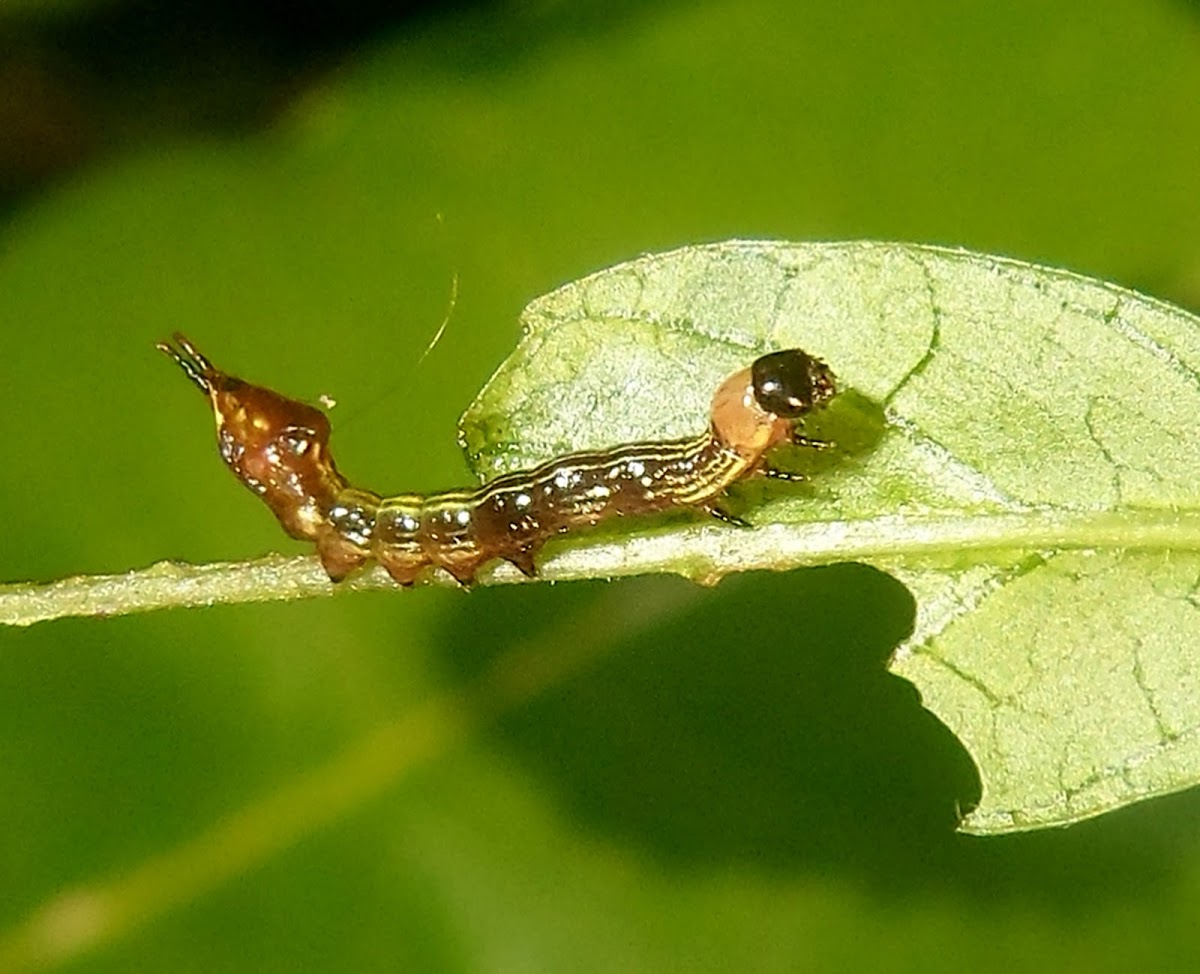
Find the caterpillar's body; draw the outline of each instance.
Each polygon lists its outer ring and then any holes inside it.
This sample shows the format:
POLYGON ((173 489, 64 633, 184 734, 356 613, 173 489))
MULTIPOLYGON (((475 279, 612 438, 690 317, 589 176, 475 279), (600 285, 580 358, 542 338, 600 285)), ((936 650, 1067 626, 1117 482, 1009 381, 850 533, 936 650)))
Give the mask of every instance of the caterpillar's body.
POLYGON ((401 585, 410 585, 429 565, 443 568, 462 584, 471 583, 482 564, 501 557, 533 576, 537 551, 553 536, 615 517, 659 512, 683 506, 704 510, 727 519, 716 503, 729 485, 754 473, 775 473, 764 463, 767 452, 784 441, 810 442, 793 431, 796 420, 828 401, 835 391, 834 376, 824 363, 797 349, 768 354, 725 380, 714 395, 709 430, 692 439, 630 444, 605 451, 572 453, 527 470, 508 474, 478 488, 425 495, 405 494, 389 497, 351 487, 337 469, 328 448, 330 425, 323 411, 221 372, 183 336, 176 334, 175 345, 159 345, 209 397, 214 412, 221 456, 237 477, 267 503, 290 536, 314 541, 323 567, 335 582, 373 558, 401 585))

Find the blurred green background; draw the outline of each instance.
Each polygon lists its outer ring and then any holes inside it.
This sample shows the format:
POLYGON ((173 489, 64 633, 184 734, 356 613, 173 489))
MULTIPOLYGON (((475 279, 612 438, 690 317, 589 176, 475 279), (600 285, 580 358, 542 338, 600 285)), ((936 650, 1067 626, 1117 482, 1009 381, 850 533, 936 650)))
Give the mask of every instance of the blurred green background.
MULTIPOLYGON (((338 460, 355 481, 384 490, 444 488, 468 479, 453 433, 456 416, 515 343, 521 306, 560 283, 645 251, 733 237, 902 239, 959 245, 1074 268, 1193 307, 1200 305, 1200 6, 1185 1, 801 3, 749 0, 420 4, 139 4, 116 0, 23 0, 0 5, 0 301, 5 581, 124 570, 168 557, 204 561, 300 550, 220 466, 205 405, 151 345, 180 328, 222 365, 298 397, 334 396, 338 460), (421 362, 457 280, 457 298, 443 341, 421 362)), ((705 591, 670 578, 457 593, 437 590, 47 624, 0 634, 0 965, 106 971, 960 970, 1180 968, 1200 955, 1200 798, 1184 793, 1063 831, 981 840, 954 835, 955 811, 979 794, 970 758, 883 663, 912 620, 912 599, 889 577, 856 565, 739 579, 705 591)))

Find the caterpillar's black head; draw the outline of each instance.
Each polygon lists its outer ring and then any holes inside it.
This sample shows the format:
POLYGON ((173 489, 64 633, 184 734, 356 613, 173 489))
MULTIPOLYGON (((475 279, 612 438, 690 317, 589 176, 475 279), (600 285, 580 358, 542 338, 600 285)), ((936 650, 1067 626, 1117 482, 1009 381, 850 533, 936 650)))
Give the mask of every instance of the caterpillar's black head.
POLYGON ((757 403, 763 410, 785 418, 796 418, 822 405, 836 393, 836 378, 825 363, 799 349, 789 349, 768 354, 756 359, 751 368, 752 389, 757 403))

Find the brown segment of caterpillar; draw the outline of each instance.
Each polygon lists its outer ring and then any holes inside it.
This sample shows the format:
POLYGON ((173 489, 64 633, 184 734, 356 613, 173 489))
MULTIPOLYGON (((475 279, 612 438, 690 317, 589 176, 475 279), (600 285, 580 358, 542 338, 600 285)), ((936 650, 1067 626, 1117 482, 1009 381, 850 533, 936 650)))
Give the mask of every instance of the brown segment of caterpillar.
POLYGON ((398 584, 409 587, 427 567, 443 568, 462 585, 470 585, 483 565, 496 559, 507 560, 528 576, 536 575, 535 556, 550 538, 616 517, 653 514, 682 507, 705 511, 733 525, 747 523, 725 512, 719 503, 729 485, 754 475, 799 479, 767 465, 767 452, 788 441, 815 448, 827 445, 799 434, 796 422, 827 403, 836 392, 836 379, 826 363, 796 348, 766 354, 722 382, 713 396, 709 428, 693 438, 627 444, 606 450, 569 453, 528 470, 507 474, 479 487, 425 495, 403 494, 389 497, 350 486, 337 469, 329 449, 330 423, 321 410, 225 373, 213 365, 185 336, 175 333, 172 343, 157 344, 211 400, 221 458, 243 484, 264 500, 290 536, 315 542, 320 561, 331 579, 337 582, 370 560, 378 561, 398 584))

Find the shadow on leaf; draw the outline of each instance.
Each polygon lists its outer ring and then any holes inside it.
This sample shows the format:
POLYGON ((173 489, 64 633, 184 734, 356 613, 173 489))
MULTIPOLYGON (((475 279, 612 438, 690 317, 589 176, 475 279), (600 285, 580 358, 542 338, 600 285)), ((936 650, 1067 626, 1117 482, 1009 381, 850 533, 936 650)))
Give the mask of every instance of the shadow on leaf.
POLYGON ((906 859, 913 848, 951 832, 958 808, 975 802, 979 789, 970 760, 949 732, 920 706, 911 685, 886 673, 885 662, 912 622, 913 606, 906 590, 885 575, 861 566, 848 565, 781 575, 742 576, 707 591, 673 579, 476 592, 444 641, 463 678, 472 677, 493 659, 535 640, 600 599, 621 598, 624 612, 658 618, 644 628, 626 626, 612 611, 612 632, 592 631, 585 636, 611 642, 600 661, 574 680, 555 687, 501 722, 502 732, 584 819, 675 861, 752 860, 774 869, 860 858, 875 869, 884 857, 906 859), (655 604, 677 602, 665 616, 655 604))
POLYGON ((1010 895, 1073 909, 1086 888, 1098 896, 1117 896, 1163 882, 1171 872, 1171 851, 1154 830, 1130 833, 1129 816, 1163 814, 1144 806, 1069 830, 986 839, 956 835, 957 811, 979 800, 979 778, 968 754, 941 723, 921 707, 914 687, 885 671, 887 657, 912 626, 913 604, 908 592, 891 577, 859 564, 781 574, 742 575, 708 591, 674 579, 478 591, 454 617, 442 640, 458 679, 473 680, 504 657, 541 640, 576 653, 582 640, 603 644, 589 668, 502 717, 498 733, 584 823, 677 866, 751 865, 770 872, 834 872, 897 892, 932 886, 989 900, 1010 895))

